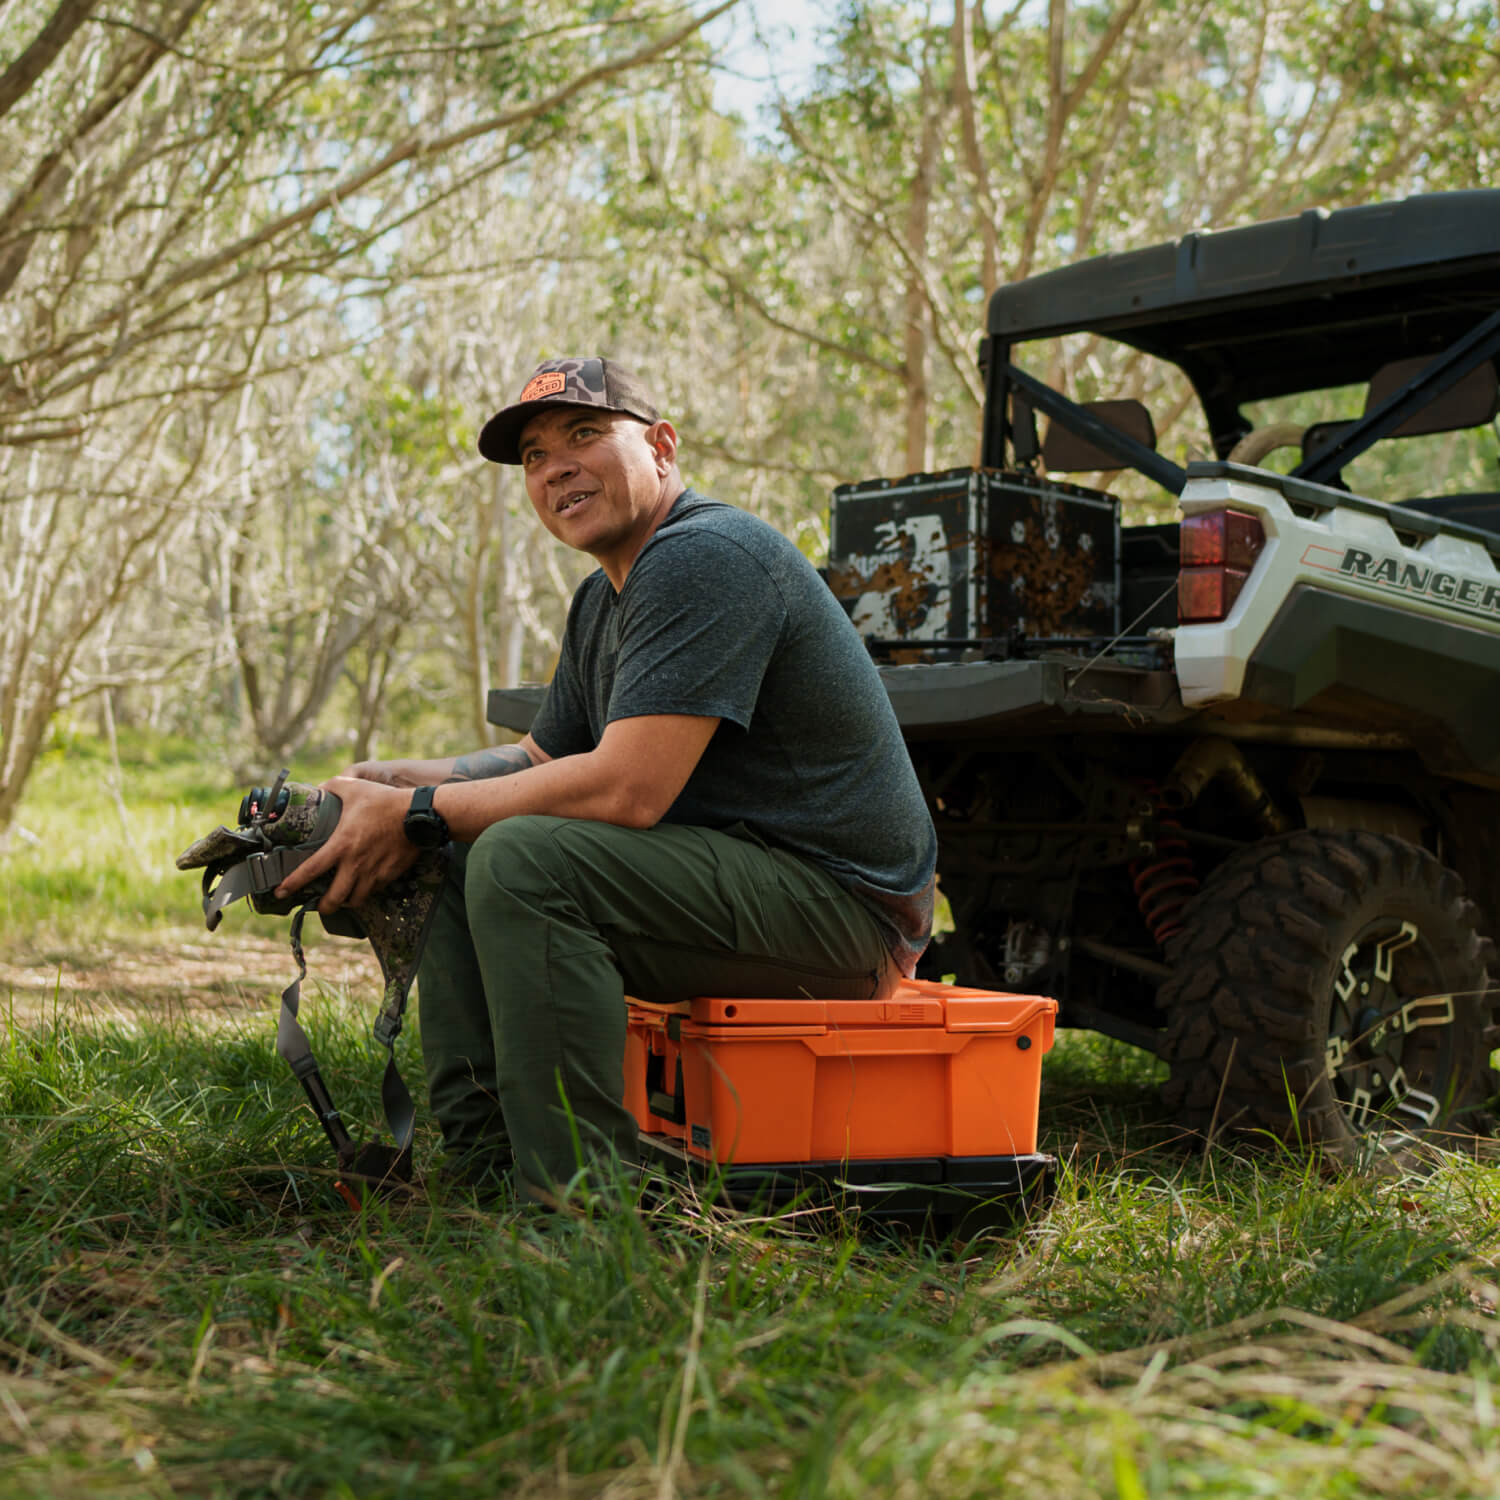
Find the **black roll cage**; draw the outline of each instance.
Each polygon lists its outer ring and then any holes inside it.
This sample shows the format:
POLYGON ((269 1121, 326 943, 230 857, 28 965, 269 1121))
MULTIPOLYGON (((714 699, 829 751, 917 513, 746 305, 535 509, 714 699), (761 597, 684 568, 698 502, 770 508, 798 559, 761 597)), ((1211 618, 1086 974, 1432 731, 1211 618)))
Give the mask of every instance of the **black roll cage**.
POLYGON ((1337 487, 1344 466, 1444 396, 1469 373, 1489 361, 1500 370, 1500 188, 1420 195, 1390 203, 1323 211, 1217 233, 1197 233, 1145 250, 1097 257, 997 289, 978 357, 986 388, 981 464, 1033 468, 1039 456, 1034 417, 1037 411, 1177 495, 1187 479, 1182 468, 1014 364, 1015 345, 1070 333, 1095 333, 1172 362, 1188 376, 1208 417, 1216 455, 1222 461, 1251 427, 1239 408, 1244 401, 1353 383, 1398 359, 1421 356, 1426 362, 1414 375, 1362 417, 1341 425, 1330 443, 1303 457, 1293 475, 1337 487))
MULTIPOLYGON (((1003 468, 1007 444, 1022 467, 1035 460, 1036 452, 1029 434, 1020 439, 1006 413, 1016 409, 1041 412, 1175 494, 1180 494, 1188 476, 1185 469, 1095 416, 1092 412, 1010 363, 1007 349, 1005 362, 997 364, 993 381, 986 370, 986 403, 1001 416, 995 421, 986 421, 982 465, 1003 468)), ((1405 424, 1415 413, 1429 407, 1470 372, 1500 354, 1500 314, 1492 314, 1369 413, 1351 422, 1331 444, 1293 469, 1291 475, 1321 484, 1336 484, 1344 466, 1405 424)))

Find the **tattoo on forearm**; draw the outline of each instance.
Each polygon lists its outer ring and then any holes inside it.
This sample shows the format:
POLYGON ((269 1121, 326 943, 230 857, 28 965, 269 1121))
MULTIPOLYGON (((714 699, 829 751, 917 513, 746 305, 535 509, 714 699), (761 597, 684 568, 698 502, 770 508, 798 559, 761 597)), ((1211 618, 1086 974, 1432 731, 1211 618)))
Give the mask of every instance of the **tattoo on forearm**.
POLYGON ((533 763, 526 751, 518 744, 489 749, 484 749, 456 758, 452 772, 444 784, 473 781, 511 774, 531 767, 533 763))

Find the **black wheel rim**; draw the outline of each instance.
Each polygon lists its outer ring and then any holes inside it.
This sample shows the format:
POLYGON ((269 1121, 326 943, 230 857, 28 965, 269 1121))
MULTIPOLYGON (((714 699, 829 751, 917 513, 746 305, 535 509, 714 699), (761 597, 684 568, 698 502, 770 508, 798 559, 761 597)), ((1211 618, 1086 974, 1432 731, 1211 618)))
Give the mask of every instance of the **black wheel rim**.
POLYGON ((1351 1128, 1359 1133, 1418 1132, 1433 1127, 1449 1107, 1447 1086, 1452 1074, 1456 999, 1446 986, 1437 953, 1414 920, 1387 917, 1369 924, 1344 948, 1333 978, 1325 1058, 1326 1075, 1351 1128))

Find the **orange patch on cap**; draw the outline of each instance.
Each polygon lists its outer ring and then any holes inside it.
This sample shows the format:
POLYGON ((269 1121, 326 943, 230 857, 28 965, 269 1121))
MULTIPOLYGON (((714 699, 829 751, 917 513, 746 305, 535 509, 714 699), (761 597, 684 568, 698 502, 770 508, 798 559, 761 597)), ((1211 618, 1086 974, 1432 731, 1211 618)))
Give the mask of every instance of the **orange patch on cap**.
POLYGON ((534 376, 527 384, 520 395, 520 402, 527 402, 562 393, 566 388, 566 376, 560 372, 548 372, 534 376))

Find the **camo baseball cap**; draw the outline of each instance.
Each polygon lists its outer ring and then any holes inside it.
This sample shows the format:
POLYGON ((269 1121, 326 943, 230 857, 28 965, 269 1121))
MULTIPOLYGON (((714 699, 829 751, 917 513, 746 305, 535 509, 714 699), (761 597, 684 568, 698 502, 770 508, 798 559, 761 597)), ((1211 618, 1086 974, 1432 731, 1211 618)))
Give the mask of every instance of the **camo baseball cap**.
POLYGON ((659 420, 659 412, 641 378, 612 360, 599 357, 567 357, 543 362, 534 369, 516 402, 502 409, 484 425, 477 445, 482 456, 497 463, 520 464, 517 442, 522 427, 537 413, 552 407, 574 405, 627 414, 649 424, 659 420))

